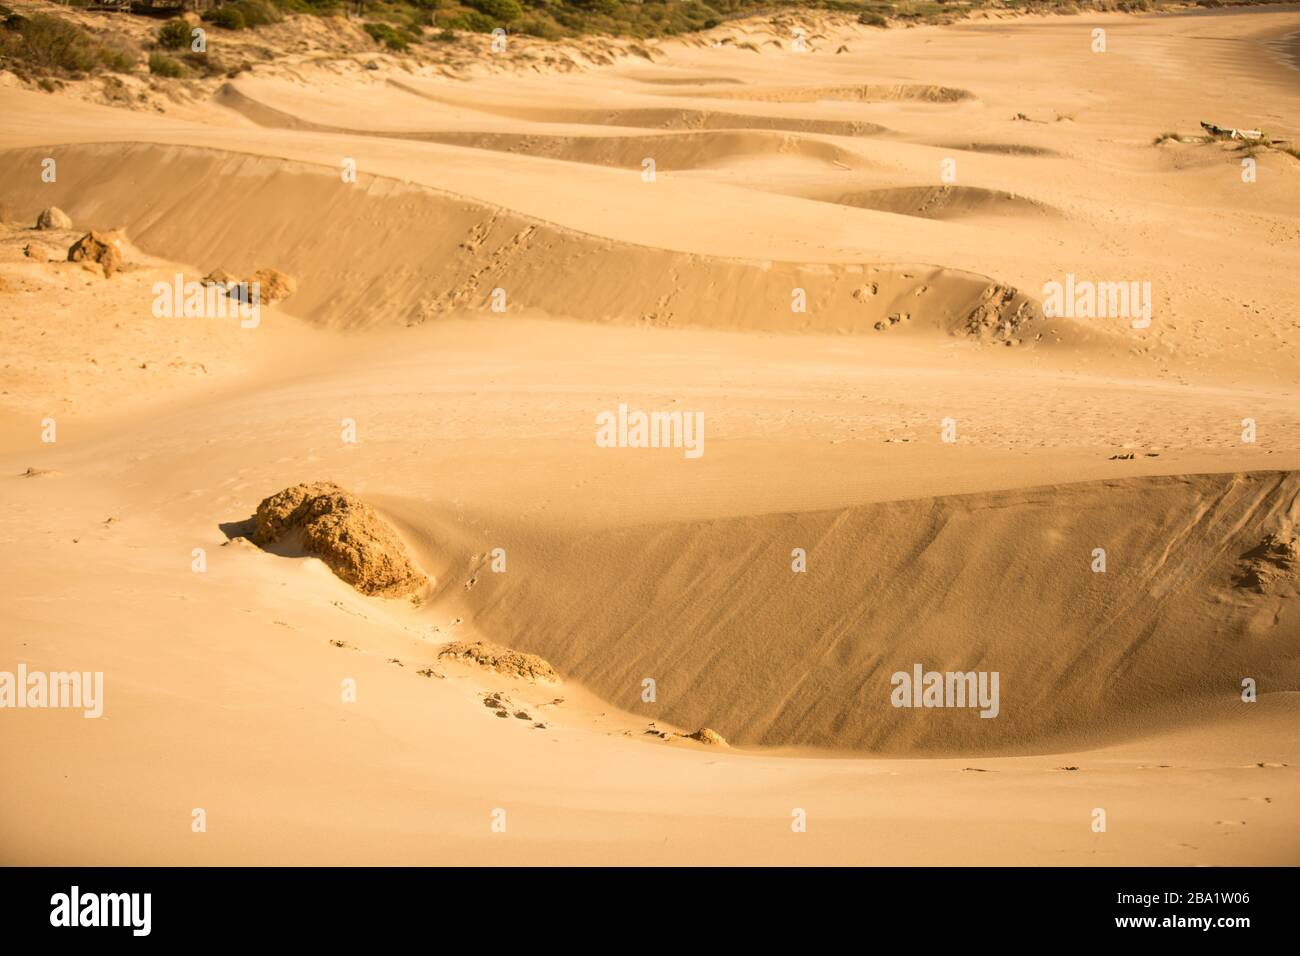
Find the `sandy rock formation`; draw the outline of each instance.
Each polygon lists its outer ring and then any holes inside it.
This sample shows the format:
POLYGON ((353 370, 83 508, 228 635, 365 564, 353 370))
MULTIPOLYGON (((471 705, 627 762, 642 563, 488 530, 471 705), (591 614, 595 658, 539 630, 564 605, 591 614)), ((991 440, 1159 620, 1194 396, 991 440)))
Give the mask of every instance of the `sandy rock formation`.
POLYGON ((36 228, 42 230, 73 229, 73 222, 67 214, 57 207, 47 207, 40 214, 36 223, 36 228))
POLYGON ((214 285, 219 287, 224 290, 238 284, 238 279, 224 269, 216 268, 211 271, 201 280, 203 285, 208 286, 214 285))
POLYGON ((475 642, 460 641, 449 644, 439 652, 439 658, 449 657, 474 663, 494 670, 498 672, 531 680, 560 681, 559 676, 549 663, 536 655, 516 651, 481 641, 475 642))
POLYGON ((695 740, 702 743, 713 746, 726 746, 727 742, 721 735, 711 729, 706 727, 702 727, 693 734, 687 735, 689 739, 695 740))
POLYGON ((260 301, 268 304, 276 302, 289 297, 297 291, 297 282, 287 275, 277 270, 269 268, 263 268, 254 272, 247 281, 251 284, 255 283, 259 286, 260 301))
POLYGON ((1270 594, 1285 584, 1300 585, 1300 540, 1294 532, 1285 530, 1266 535, 1260 544, 1242 557, 1239 572, 1235 582, 1237 586, 1263 594, 1270 594))
POLYGON ((102 269, 105 278, 109 278, 116 271, 120 269, 122 262, 122 253, 110 236, 92 230, 72 245, 68 252, 68 261, 77 262, 88 262, 98 264, 102 269))
POLYGON ((253 293, 256 292, 256 303, 269 305, 289 297, 296 291, 297 286, 295 280, 278 270, 267 268, 256 270, 247 280, 231 280, 226 287, 227 296, 239 302, 253 304, 253 293))
POLYGON ((258 506, 255 517, 255 530, 248 536, 254 544, 264 547, 287 537, 297 542, 306 553, 319 557, 342 579, 364 594, 391 597, 407 595, 425 586, 428 579, 414 567, 395 531, 375 513, 370 506, 332 482, 320 482, 295 485, 265 499, 258 506))

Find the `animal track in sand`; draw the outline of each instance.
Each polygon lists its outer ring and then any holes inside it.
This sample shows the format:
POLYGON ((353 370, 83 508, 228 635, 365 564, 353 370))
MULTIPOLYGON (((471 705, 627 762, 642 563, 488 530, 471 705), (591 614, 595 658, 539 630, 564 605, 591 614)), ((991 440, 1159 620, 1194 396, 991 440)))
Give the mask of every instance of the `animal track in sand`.
POLYGON ((532 722, 534 727, 540 729, 545 729, 546 725, 541 721, 534 722, 533 716, 524 708, 517 704, 503 692, 493 691, 482 695, 483 705, 493 711, 496 717, 504 719, 511 718, 532 722))

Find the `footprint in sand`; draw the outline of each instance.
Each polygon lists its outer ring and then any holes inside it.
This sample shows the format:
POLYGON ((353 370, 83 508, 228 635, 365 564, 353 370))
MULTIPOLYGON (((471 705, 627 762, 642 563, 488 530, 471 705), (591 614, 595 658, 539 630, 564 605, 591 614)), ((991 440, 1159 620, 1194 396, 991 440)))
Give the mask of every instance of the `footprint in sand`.
POLYGON ((534 717, 525 710, 519 707, 506 695, 500 691, 487 693, 483 698, 484 706, 493 710, 496 716, 500 718, 507 718, 512 716, 518 719, 532 721, 534 717))

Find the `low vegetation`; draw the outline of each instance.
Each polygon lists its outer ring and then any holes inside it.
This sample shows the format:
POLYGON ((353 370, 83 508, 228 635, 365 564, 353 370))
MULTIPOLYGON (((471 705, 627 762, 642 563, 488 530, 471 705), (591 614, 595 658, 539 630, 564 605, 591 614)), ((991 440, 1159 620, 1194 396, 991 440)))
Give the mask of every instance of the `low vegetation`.
POLYGON ((40 13, 24 16, 0 6, 0 54, 6 67, 21 77, 44 77, 77 78, 100 72, 131 73, 139 59, 141 53, 124 41, 103 42, 78 25, 55 15, 40 13))
MULTIPOLYGON (((288 14, 360 17, 364 30, 379 46, 398 53, 455 42, 458 32, 490 33, 496 30, 553 40, 593 34, 634 38, 662 37, 708 29, 745 16, 784 14, 812 9, 842 14, 864 25, 881 28, 916 22, 946 22, 962 18, 974 9, 994 6, 1024 12, 1082 12, 1086 10, 1148 10, 1171 4, 1176 0, 231 0, 198 0, 203 22, 213 30, 209 42, 224 33, 253 30, 281 22, 288 14)), ((125 40, 105 41, 72 21, 49 13, 19 14, 0 4, 0 63, 22 77, 34 80, 67 79, 103 72, 130 73, 142 66, 142 51, 125 40)), ((212 75, 221 71, 212 60, 191 60, 192 26, 179 16, 158 26, 147 65, 151 74, 170 77, 189 74, 212 75), (162 51, 186 53, 180 60, 162 51)), ((1251 0, 1194 0, 1205 7, 1244 5, 1251 0)), ((91 0, 69 0, 74 6, 86 6, 91 0)))
MULTIPOLYGON (((1174 0, 946 0, 371 0, 348 5, 361 10, 368 21, 393 25, 418 38, 426 27, 444 31, 490 32, 499 28, 511 33, 554 39, 592 34, 644 38, 668 36, 708 29, 742 17, 814 9, 854 16, 864 25, 887 27, 892 22, 946 22, 962 18, 973 9, 995 7, 1026 12, 1079 12, 1086 10, 1144 11, 1172 5, 1174 0)), ((285 9, 336 14, 343 12, 342 7, 327 0, 277 0, 285 9)), ((1246 0, 1195 0, 1198 6, 1227 6, 1246 0)))
POLYGON ((192 39, 192 26, 181 17, 167 21, 159 30, 157 36, 158 45, 163 49, 178 50, 190 46, 192 39))
POLYGON ((178 78, 186 75, 186 68, 181 62, 170 56, 161 52, 155 51, 148 56, 148 67, 151 74, 169 78, 178 78))
POLYGON ((263 0, 237 0, 204 11, 201 15, 203 20, 217 27, 233 31, 251 29, 281 22, 284 18, 284 13, 279 5, 263 0))

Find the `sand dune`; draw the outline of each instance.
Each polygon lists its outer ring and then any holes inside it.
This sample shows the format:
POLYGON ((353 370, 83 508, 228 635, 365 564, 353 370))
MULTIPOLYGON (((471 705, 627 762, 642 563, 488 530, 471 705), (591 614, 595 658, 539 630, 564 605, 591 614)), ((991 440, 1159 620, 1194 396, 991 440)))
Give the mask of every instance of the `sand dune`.
POLYGON ((1051 157, 1058 155, 1052 150, 1044 147, 1015 143, 963 142, 945 142, 938 145, 945 149, 968 152, 985 153, 997 155, 1018 156, 1051 157))
POLYGON ((336 45, 281 25, 254 38, 286 48, 233 77, 141 82, 144 101, 114 104, 92 79, 49 92, 0 74, 0 485, 2 670, 16 666, 103 671, 109 720, 49 709, 0 714, 0 753, 25 771, 0 792, 0 861, 11 863, 765 863, 1296 864, 1300 813, 1300 369, 1296 127, 1300 94, 1287 53, 1300 13, 1277 9, 1178 16, 1024 16, 882 31, 828 13, 808 13, 808 52, 793 52, 784 14, 646 44, 598 38, 489 55, 467 40, 438 60, 371 52, 358 28, 336 45), (275 269, 296 289, 247 328, 229 317, 157 315, 155 284, 275 269), (923 672, 998 674, 996 718, 975 707, 895 707, 895 676, 923 672), (1152 318, 1043 314, 1049 282, 1149 282, 1152 318), (625 409, 702 422, 698 451, 601 444, 601 420, 625 409), (255 546, 246 519, 280 490, 337 481, 311 541, 296 498, 255 546), (115 230, 123 259, 111 276, 67 257, 83 234, 115 230), (1202 120, 1268 130, 1276 147, 1192 138, 1202 120), (71 227, 33 228, 51 205, 71 216, 71 227), (188 829, 191 806, 215 821, 202 838, 188 829), (487 827, 494 807, 510 811, 509 837, 487 827), (1088 47, 1095 23, 1108 31, 1104 56, 1088 47), (792 807, 809 811, 808 833, 791 832, 792 807), (1106 807, 1114 829, 1093 832, 1094 807, 1106 807))
MULTIPOLYGON (((703 258, 607 241, 395 181, 368 176, 362 189, 339 191, 337 173, 306 165, 182 147, 138 145, 61 148, 53 152, 70 172, 45 195, 80 218, 92 207, 99 218, 122 225, 138 243, 168 249, 185 262, 217 264, 240 273, 267 261, 298 279, 302 287, 290 307, 297 314, 328 325, 353 327, 381 322, 411 325, 460 309, 487 311, 493 289, 503 288, 515 308, 587 320, 776 330, 788 328, 793 314, 804 329, 867 331, 907 314, 909 329, 1005 340, 1054 342, 1082 332, 1032 316, 1026 297, 983 277, 924 266, 816 265, 703 258), (208 209, 208 228, 196 233, 185 219, 167 214, 177 208, 208 209), (142 179, 160 184, 146 205, 140 204, 137 183, 142 179), (807 313, 792 312, 792 290, 806 291, 807 313), (226 184, 234 176, 241 186, 233 197, 226 184)), ((10 172, 38 163, 48 150, 27 150, 0 155, 10 172)), ((14 202, 18 192, 0 192, 0 201, 14 202)))
MULTIPOLYGON (((804 103, 825 100, 840 100, 852 102, 886 102, 909 101, 938 104, 959 102, 974 99, 974 94, 968 90, 939 86, 911 84, 891 85, 869 84, 858 86, 802 87, 790 89, 777 89, 747 88, 743 90, 710 91, 704 95, 716 99, 733 99, 785 103, 804 103)), ((688 91, 679 91, 677 95, 701 95, 688 91)))
POLYGON ((620 109, 595 109, 576 107, 519 105, 513 102, 496 102, 468 101, 441 93, 412 81, 394 81, 394 86, 444 105, 527 121, 555 124, 576 124, 598 126, 667 129, 721 129, 778 130, 851 136, 869 136, 885 132, 885 128, 877 124, 854 120, 834 120, 696 109, 652 107, 620 109))
POLYGON ((652 155, 662 171, 702 168, 752 156, 810 160, 816 163, 851 168, 863 165, 859 156, 828 142, 798 136, 750 130, 713 130, 706 132, 683 132, 645 136, 561 136, 542 133, 508 133, 453 130, 441 131, 371 130, 342 129, 304 120, 265 105, 242 93, 229 83, 220 90, 218 101, 262 126, 419 140, 473 148, 520 153, 567 161, 640 169, 644 158, 652 155))
POLYGON ((743 80, 730 77, 663 75, 637 75, 629 77, 637 82, 652 85, 664 85, 668 86, 687 85, 742 84, 743 80))
POLYGON ((709 725, 739 744, 865 750, 901 754, 1039 752, 1045 747, 1092 747, 1240 705, 1241 677, 1271 688, 1294 688, 1300 678, 1298 564, 1280 589, 1264 595, 1238 582, 1251 551, 1276 530, 1293 537, 1300 514, 1300 477, 1292 472, 1115 481, 883 504, 836 512, 776 515, 693 524, 655 525, 578 536, 501 535, 508 549, 549 555, 544 565, 486 582, 472 594, 476 627, 549 659, 564 673, 625 708, 685 726, 709 725), (918 713, 889 705, 890 675, 918 662, 933 671, 1000 671, 1006 712, 993 720, 960 709, 918 713), (660 685, 657 705, 643 705, 637 695, 647 675, 660 685), (791 573, 794 547, 807 550, 808 572, 791 573), (1106 551, 1106 572, 1090 573, 1096 547, 1106 551), (576 607, 584 608, 581 634, 568 626, 576 607))
POLYGON ((937 186, 896 187, 847 193, 814 191, 806 196, 821 201, 931 219, 950 220, 984 216, 1009 216, 1018 220, 1025 215, 1051 216, 1060 214, 1048 205, 1004 191, 951 185, 937 186))

